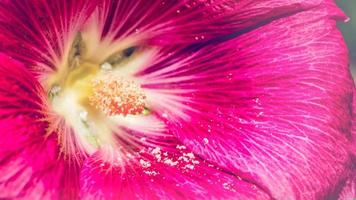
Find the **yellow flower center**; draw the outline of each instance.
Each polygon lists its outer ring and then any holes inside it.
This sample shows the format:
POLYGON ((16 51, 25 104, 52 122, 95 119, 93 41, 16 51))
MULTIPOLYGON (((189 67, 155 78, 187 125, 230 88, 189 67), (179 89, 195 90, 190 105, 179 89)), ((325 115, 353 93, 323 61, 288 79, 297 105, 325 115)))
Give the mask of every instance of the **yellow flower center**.
POLYGON ((149 114, 147 99, 145 93, 134 74, 140 69, 147 65, 153 54, 153 50, 139 49, 133 46, 133 42, 127 41, 115 42, 110 46, 110 42, 98 40, 92 42, 95 37, 87 33, 82 35, 79 33, 73 40, 56 71, 44 80, 44 86, 48 89, 49 104, 50 108, 55 114, 49 129, 54 130, 58 133, 59 141, 63 149, 63 152, 67 154, 76 154, 77 149, 90 154, 95 152, 98 148, 118 145, 115 140, 115 134, 120 134, 118 124, 123 124, 125 120, 132 120, 132 117, 143 117, 149 114))

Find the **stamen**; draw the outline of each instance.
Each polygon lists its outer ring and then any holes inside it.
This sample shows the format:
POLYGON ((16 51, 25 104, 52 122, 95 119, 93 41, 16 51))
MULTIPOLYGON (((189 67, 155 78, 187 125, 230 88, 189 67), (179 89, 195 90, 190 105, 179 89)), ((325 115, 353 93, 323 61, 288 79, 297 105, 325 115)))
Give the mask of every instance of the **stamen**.
POLYGON ((110 116, 117 115, 134 115, 141 114, 145 111, 146 103, 146 97, 141 88, 138 84, 131 80, 125 79, 124 77, 116 76, 110 76, 108 75, 94 80, 92 83, 93 94, 89 98, 90 104, 110 116))

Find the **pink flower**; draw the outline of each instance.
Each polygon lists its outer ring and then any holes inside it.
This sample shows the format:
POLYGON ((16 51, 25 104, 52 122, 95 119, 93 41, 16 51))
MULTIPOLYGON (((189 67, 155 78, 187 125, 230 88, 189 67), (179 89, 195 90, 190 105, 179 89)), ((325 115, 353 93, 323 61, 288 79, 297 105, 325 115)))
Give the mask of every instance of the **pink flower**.
POLYGON ((342 37, 336 26, 336 20, 347 20, 332 0, 192 0, 130 1, 98 0, 88 1, 2 0, 0 4, 0 132, 0 199, 351 199, 356 197, 355 152, 355 129, 353 125, 353 82, 349 72, 347 51, 342 37))

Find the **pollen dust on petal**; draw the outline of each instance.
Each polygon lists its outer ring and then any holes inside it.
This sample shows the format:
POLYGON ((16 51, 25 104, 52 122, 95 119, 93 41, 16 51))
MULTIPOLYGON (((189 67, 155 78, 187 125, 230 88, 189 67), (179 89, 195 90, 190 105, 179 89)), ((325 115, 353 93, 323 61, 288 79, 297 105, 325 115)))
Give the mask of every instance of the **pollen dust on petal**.
POLYGON ((92 80, 92 87, 93 93, 89 98, 90 104, 110 116, 117 115, 134 115, 143 113, 145 109, 146 105, 146 97, 141 88, 140 85, 133 81, 119 76, 106 76, 99 78, 92 80))

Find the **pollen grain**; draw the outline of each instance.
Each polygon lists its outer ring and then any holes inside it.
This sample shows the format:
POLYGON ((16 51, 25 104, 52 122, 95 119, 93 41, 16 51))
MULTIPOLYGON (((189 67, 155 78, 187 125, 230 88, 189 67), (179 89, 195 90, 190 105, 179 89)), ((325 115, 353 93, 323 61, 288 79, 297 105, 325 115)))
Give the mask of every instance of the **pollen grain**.
POLYGON ((131 115, 143 114, 146 106, 146 97, 141 88, 136 82, 127 79, 123 77, 113 76, 106 76, 92 80, 92 87, 93 91, 91 96, 89 98, 90 104, 103 112, 107 115, 111 116, 118 115, 124 115, 122 116, 131 115))

